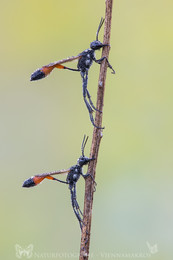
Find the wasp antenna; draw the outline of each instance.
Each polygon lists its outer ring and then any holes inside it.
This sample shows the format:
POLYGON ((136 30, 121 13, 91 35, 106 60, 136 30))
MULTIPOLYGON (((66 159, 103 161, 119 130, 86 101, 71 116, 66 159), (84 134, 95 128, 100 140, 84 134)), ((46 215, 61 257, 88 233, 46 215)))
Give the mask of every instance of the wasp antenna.
POLYGON ((84 158, 84 151, 87 141, 89 137, 87 135, 87 138, 85 134, 82 142, 81 151, 82 151, 82 155, 84 158))
POLYGON ((98 41, 98 38, 99 32, 103 24, 105 19, 102 17, 99 25, 98 28, 96 35, 96 41, 98 41))
POLYGON ((89 137, 87 136, 85 141, 84 148, 85 148, 87 142, 89 137))
POLYGON ((86 136, 85 134, 84 136, 81 147, 82 155, 83 157, 84 155, 84 144, 86 136))

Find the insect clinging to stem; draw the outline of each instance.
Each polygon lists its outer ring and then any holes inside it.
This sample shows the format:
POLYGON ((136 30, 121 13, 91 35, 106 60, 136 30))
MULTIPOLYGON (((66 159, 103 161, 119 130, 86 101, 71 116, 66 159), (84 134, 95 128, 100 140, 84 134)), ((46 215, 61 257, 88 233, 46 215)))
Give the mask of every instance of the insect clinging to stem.
POLYGON ((52 172, 40 174, 35 175, 24 181, 22 187, 30 188, 35 186, 42 182, 45 179, 54 180, 69 185, 69 187, 71 195, 71 201, 74 212, 79 222, 80 226, 81 230, 82 229, 83 221, 83 215, 78 204, 76 196, 76 184, 80 177, 81 175, 85 180, 87 177, 91 177, 95 184, 97 184, 96 183, 93 177, 90 173, 83 174, 83 166, 88 164, 91 161, 95 160, 95 158, 89 158, 84 155, 84 150, 88 139, 88 135, 87 137, 84 135, 81 148, 82 154, 77 161, 77 164, 65 170, 66 169, 63 170, 52 172), (52 176, 59 174, 67 174, 66 182, 58 179, 52 176))
POLYGON ((93 115, 94 110, 100 112, 100 113, 103 111, 98 110, 94 105, 91 99, 91 96, 87 88, 88 82, 88 72, 94 60, 97 64, 101 64, 103 60, 106 60, 108 66, 112 71, 113 74, 115 74, 115 71, 110 64, 106 56, 103 57, 97 60, 95 56, 95 51, 110 45, 105 43, 104 44, 99 41, 98 38, 99 32, 104 22, 104 18, 101 18, 101 20, 97 30, 96 36, 96 40, 90 43, 90 48, 85 50, 76 56, 72 56, 72 57, 54 62, 44 66, 43 67, 36 70, 31 76, 31 81, 33 81, 41 79, 46 77, 54 68, 71 70, 72 71, 76 71, 80 72, 82 78, 83 86, 82 84, 83 90, 83 95, 84 101, 89 113, 90 119, 94 127, 101 129, 105 128, 104 127, 100 127, 96 125, 95 126, 93 115), (69 62, 74 60, 78 60, 77 69, 70 68, 60 64, 69 62))

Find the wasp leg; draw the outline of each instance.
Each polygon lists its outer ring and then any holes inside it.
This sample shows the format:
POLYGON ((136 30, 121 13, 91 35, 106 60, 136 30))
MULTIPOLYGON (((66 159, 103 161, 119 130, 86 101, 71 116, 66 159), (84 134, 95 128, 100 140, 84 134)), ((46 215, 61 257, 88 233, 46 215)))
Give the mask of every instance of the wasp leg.
POLYGON ((85 174, 82 174, 82 175, 84 179, 88 177, 92 177, 91 178, 95 185, 97 185, 96 181, 95 181, 93 176, 89 173, 85 174))
POLYGON ((99 112, 102 113, 102 111, 98 110, 94 105, 91 99, 91 95, 89 93, 88 89, 86 90, 87 92, 88 99, 90 103, 90 104, 94 110, 99 112))
POLYGON ((87 73, 81 73, 82 78, 83 82, 83 95, 84 101, 89 112, 90 113, 92 114, 93 113, 93 109, 92 108, 88 102, 86 98, 87 96, 87 87, 88 79, 88 75, 87 74, 89 73, 85 72, 87 73))
POLYGON ((71 200, 73 209, 76 216, 79 222, 79 224, 82 231, 82 227, 83 223, 82 219, 80 215, 82 215, 82 213, 76 199, 76 184, 74 183, 73 185, 69 185, 69 187, 71 194, 71 200))
POLYGON ((83 82, 83 95, 84 101, 88 110, 90 118, 91 123, 92 121, 93 126, 99 129, 104 129, 104 128, 96 126, 94 122, 94 119, 92 114, 94 110, 93 110, 91 106, 88 102, 86 98, 87 94, 87 87, 88 77, 88 73, 87 71, 85 72, 81 72, 81 74, 83 82))
POLYGON ((112 74, 115 74, 115 71, 109 62, 107 58, 108 57, 103 56, 105 57, 100 58, 102 59, 97 60, 95 59, 94 61, 99 64, 101 64, 104 59, 107 61, 108 67, 112 70, 112 74))
POLYGON ((80 213, 82 216, 83 218, 83 214, 80 208, 76 198, 76 183, 74 186, 74 198, 75 206, 78 212, 80 212, 80 213))

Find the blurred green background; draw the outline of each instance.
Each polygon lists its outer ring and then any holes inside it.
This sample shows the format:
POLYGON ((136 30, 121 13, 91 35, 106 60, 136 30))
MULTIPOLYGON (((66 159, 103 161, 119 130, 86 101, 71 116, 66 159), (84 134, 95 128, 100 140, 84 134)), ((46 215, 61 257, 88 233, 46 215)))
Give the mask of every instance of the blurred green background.
MULTIPOLYGON (((22 189, 22 184, 25 179, 35 174, 67 168, 75 164, 81 153, 80 149, 83 135, 87 133, 90 137, 86 150, 88 156, 92 134, 92 128, 86 108, 83 101, 81 79, 79 73, 56 70, 46 79, 35 82, 29 82, 31 73, 39 67, 53 61, 75 55, 89 47, 89 43, 94 40, 98 24, 105 11, 105 1, 97 0, 79 1, 35 0, 25 1, 1 1, 0 13, 1 43, 0 54, 1 59, 0 66, 1 75, 0 104, 1 132, 0 130, 1 186, 0 193, 1 203, 0 242, 1 246, 0 259, 16 259, 15 244, 25 248, 30 244, 34 246, 32 259, 52 259, 55 253, 55 259, 77 259, 80 241, 80 229, 71 207, 70 192, 65 185, 47 181, 38 187, 31 189, 22 189)), ((100 148, 96 179, 98 185, 94 198, 91 241, 91 259, 126 259, 125 255, 129 254, 128 258, 133 259, 133 254, 137 254, 135 259, 173 259, 172 241, 173 211, 172 201, 173 195, 172 173, 173 163, 173 116, 173 104, 172 100, 173 92, 172 67, 173 55, 173 0, 168 0, 123 0, 114 2, 111 38, 111 50, 109 59, 116 72, 115 77, 108 69, 105 95, 103 124, 105 128, 100 148), (149 245, 157 250, 150 252, 149 245)), ((89 73, 88 88, 95 104, 96 98, 99 66, 94 63, 89 73)), ((78 184, 77 196, 81 207, 83 206, 84 182, 82 178, 78 184)), ((102 42, 103 29, 99 35, 102 42)), ((98 59, 101 53, 97 52, 98 59)), ((75 67, 76 63, 69 64, 75 67)))

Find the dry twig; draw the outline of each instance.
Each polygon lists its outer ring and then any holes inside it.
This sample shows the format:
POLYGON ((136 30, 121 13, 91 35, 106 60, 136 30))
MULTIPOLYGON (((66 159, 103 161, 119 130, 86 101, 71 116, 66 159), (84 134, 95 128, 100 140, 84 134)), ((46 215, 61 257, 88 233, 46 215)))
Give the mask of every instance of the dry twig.
MULTIPOLYGON (((84 216, 83 220, 84 224, 83 226, 81 238, 80 255, 79 260, 87 260, 89 256, 90 236, 91 225, 92 211, 93 200, 94 184, 90 177, 86 181, 85 187, 84 210, 84 216)), ((96 167, 100 143, 102 135, 101 129, 94 128, 91 149, 90 154, 90 158, 95 158, 95 160, 90 162, 88 169, 88 173, 92 174, 93 178, 95 178, 96 167)), ((101 65, 98 85, 97 98, 97 109, 103 111, 105 85, 107 69, 107 62, 104 60, 101 65)), ((112 10, 113 0, 106 0, 105 22, 104 33, 104 39, 103 44, 110 44, 110 36, 111 26, 112 10)), ((103 113, 96 112, 95 124, 101 127, 102 121, 103 113)), ((108 59, 110 47, 103 47, 102 57, 106 56, 108 59)))

